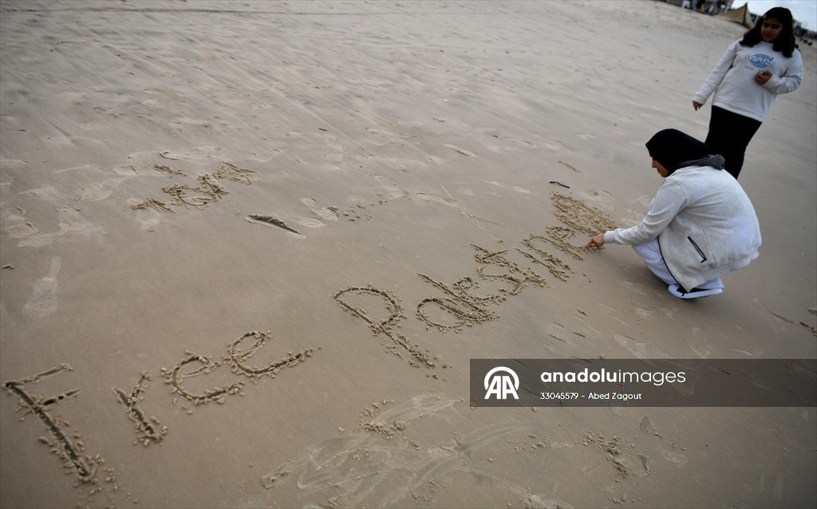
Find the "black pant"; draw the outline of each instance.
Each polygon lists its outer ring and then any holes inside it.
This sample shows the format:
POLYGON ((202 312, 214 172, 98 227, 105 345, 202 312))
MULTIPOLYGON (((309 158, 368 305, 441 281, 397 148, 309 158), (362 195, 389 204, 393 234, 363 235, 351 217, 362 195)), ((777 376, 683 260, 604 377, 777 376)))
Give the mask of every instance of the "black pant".
POLYGON ((709 130, 705 143, 712 149, 714 153, 722 155, 725 159, 725 169, 737 179, 743 165, 745 152, 750 141, 761 125, 760 121, 734 113, 719 107, 713 106, 710 119, 709 130))

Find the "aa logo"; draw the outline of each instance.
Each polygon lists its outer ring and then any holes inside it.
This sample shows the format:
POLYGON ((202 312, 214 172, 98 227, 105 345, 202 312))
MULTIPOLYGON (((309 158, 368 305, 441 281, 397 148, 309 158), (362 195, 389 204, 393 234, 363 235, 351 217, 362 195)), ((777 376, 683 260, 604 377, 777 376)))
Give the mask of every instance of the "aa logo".
POLYGON ((493 395, 499 400, 505 400, 509 395, 515 399, 519 399, 517 392, 519 388, 519 377, 512 369, 501 366, 492 369, 487 373, 484 379, 484 387, 486 391, 485 400, 489 399, 493 395))

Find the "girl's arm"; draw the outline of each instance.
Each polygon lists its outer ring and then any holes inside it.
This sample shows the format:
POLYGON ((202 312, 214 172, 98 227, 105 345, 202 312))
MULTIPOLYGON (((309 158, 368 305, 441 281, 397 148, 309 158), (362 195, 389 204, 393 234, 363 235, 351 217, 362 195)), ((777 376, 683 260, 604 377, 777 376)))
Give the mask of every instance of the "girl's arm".
POLYGON ((781 94, 793 92, 799 87, 803 77, 804 70, 802 58, 799 50, 795 50, 790 63, 784 74, 778 77, 773 75, 763 86, 770 91, 776 94, 781 94))
POLYGON ((653 200, 646 215, 640 224, 629 228, 619 228, 615 230, 604 232, 603 241, 618 244, 633 245, 642 244, 656 238, 669 224, 675 217, 687 204, 686 192, 681 185, 671 179, 666 179, 653 200))
POLYGON ((707 100, 720 84, 726 74, 732 66, 738 51, 739 41, 734 41, 727 49, 716 66, 713 69, 703 83, 693 98, 693 102, 701 105, 705 104, 707 100))

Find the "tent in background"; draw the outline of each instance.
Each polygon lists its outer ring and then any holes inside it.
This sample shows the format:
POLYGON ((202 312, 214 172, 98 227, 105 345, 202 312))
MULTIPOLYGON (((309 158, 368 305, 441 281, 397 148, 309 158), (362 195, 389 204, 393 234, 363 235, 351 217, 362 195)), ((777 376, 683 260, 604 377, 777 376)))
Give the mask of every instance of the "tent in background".
POLYGON ((731 9, 724 13, 718 15, 718 17, 723 17, 743 25, 748 28, 754 27, 753 19, 748 7, 748 2, 741 7, 736 9, 731 9))

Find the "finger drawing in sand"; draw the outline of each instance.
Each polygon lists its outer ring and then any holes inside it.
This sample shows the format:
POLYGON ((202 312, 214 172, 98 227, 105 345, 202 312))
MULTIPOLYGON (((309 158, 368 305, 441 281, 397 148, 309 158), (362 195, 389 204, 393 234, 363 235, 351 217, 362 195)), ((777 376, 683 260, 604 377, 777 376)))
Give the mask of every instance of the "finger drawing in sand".
POLYGON ((293 367, 302 362, 313 355, 314 351, 311 347, 295 353, 288 352, 286 356, 278 361, 274 361, 263 367, 249 366, 244 364, 265 345, 272 340, 271 332, 250 331, 238 338, 229 346, 227 355, 223 358, 232 365, 232 373, 248 376, 255 384, 262 376, 276 377, 284 367, 293 367), (255 340, 250 346, 243 350, 239 347, 242 343, 251 338, 255 340))
POLYGON ((129 395, 123 390, 116 388, 113 389, 117 397, 118 401, 126 407, 128 417, 134 424, 136 428, 137 441, 146 447, 152 443, 160 443, 167 433, 168 428, 160 423, 157 417, 153 416, 146 416, 141 406, 148 383, 151 379, 150 373, 142 372, 136 385, 129 395))
POLYGON ((516 247, 516 250, 530 260, 537 264, 545 266, 551 275, 557 279, 563 281, 567 280, 572 269, 558 257, 550 253, 535 245, 535 241, 544 241, 558 246, 563 251, 573 255, 573 246, 564 242, 562 239, 557 237, 557 241, 553 240, 554 236, 552 234, 547 236, 530 234, 529 238, 525 239, 521 242, 532 253, 516 247))
POLYGON ((526 285, 532 285, 542 287, 546 286, 546 282, 541 276, 530 269, 523 268, 506 257, 507 250, 492 252, 486 249, 476 245, 472 245, 476 250, 475 259, 480 265, 477 270, 481 278, 487 280, 500 280, 509 283, 510 289, 501 289, 498 291, 512 295, 518 295, 526 285), (509 271, 504 274, 489 274, 484 271, 489 266, 502 267, 509 271))
MULTIPOLYGON (((138 504, 138 499, 122 486, 118 480, 115 468, 105 466, 106 461, 100 454, 90 455, 85 452, 85 440, 78 431, 70 432, 71 423, 56 412, 58 405, 70 399, 78 397, 79 389, 72 389, 54 396, 46 397, 35 394, 25 387, 31 384, 38 384, 47 378, 73 371, 70 365, 64 363, 46 371, 17 380, 6 381, 2 385, 7 392, 17 397, 20 405, 18 411, 23 414, 19 421, 25 421, 25 415, 35 414, 48 431, 51 437, 39 436, 39 442, 49 447, 50 452, 59 458, 66 473, 76 476, 79 482, 74 487, 88 487, 86 498, 79 504, 88 505, 91 499, 106 493, 105 507, 116 507, 117 500, 121 494, 125 501, 132 504, 138 504)), ((139 392, 137 387, 133 394, 139 392)))
POLYGON ((46 427, 53 439, 40 439, 49 446, 51 451, 63 461, 66 470, 75 472, 78 478, 84 482, 91 482, 95 476, 97 464, 92 458, 82 455, 85 446, 76 434, 71 440, 66 434, 65 428, 69 425, 64 421, 51 415, 48 411, 50 407, 76 396, 79 390, 70 390, 64 393, 50 397, 44 397, 29 393, 24 387, 29 384, 39 382, 42 378, 54 376, 72 369, 69 365, 63 364, 44 372, 19 380, 12 380, 4 383, 4 389, 18 397, 23 412, 35 414, 46 427))
MULTIPOLYGON (((170 201, 166 202, 155 198, 147 198, 141 202, 133 203, 129 206, 135 210, 143 210, 151 207, 163 212, 176 213, 171 207, 178 206, 196 207, 197 208, 206 207, 222 199, 229 191, 219 183, 219 180, 229 180, 247 185, 251 185, 254 179, 255 171, 242 168, 234 164, 222 161, 217 169, 211 173, 200 173, 196 178, 198 185, 178 184, 163 187, 162 191, 170 196, 170 201)), ((169 178, 188 177, 182 170, 165 164, 154 164, 153 169, 169 178)))
POLYGON ((416 309, 417 316, 428 325, 442 332, 450 330, 461 332, 464 326, 472 326, 498 317, 498 315, 487 307, 487 303, 501 300, 505 297, 497 296, 479 297, 472 295, 467 291, 478 286, 471 277, 465 277, 455 282, 451 287, 424 274, 417 274, 423 280, 444 293, 445 297, 428 297, 419 302, 416 309), (436 317, 431 310, 436 307, 438 315, 441 312, 449 315, 449 321, 444 321, 443 317, 436 317))
MULTIPOLYGON (((185 386, 185 380, 212 374, 226 363, 233 374, 240 375, 255 383, 264 376, 275 378, 283 368, 296 366, 313 356, 314 348, 308 348, 294 353, 289 351, 281 360, 271 362, 264 367, 248 366, 247 362, 272 340, 271 332, 249 331, 238 338, 228 346, 226 355, 220 360, 187 351, 187 357, 171 368, 161 368, 161 373, 165 383, 171 386, 174 393, 197 406, 214 402, 224 404, 228 396, 244 396, 245 381, 241 380, 194 392, 185 386), (249 339, 254 340, 246 349, 242 349, 242 344, 249 339), (194 369, 184 370, 189 364, 194 369)), ((188 414, 192 413, 191 409, 184 407, 188 414)))
MULTIPOLYGON (((530 268, 525 268, 509 258, 509 250, 493 251, 472 243, 475 253, 474 257, 476 277, 466 276, 449 285, 426 274, 418 274, 421 279, 442 292, 443 297, 433 296, 421 300, 416 307, 416 316, 429 327, 441 332, 462 332, 465 327, 471 327, 498 318, 499 314, 488 306, 502 303, 510 296, 519 295, 525 286, 546 287, 547 283, 545 278, 530 268), (482 295, 475 294, 480 285, 477 281, 483 281, 497 287, 492 294, 482 295)), ((580 232, 591 230, 598 225, 613 225, 612 220, 602 212, 572 197, 553 192, 552 199, 555 207, 569 222, 567 226, 547 227, 544 234, 532 234, 521 242, 524 249, 516 247, 516 251, 529 261, 545 267, 554 278, 565 282, 572 272, 569 266, 554 254, 546 251, 549 245, 581 261, 581 246, 574 245, 566 241, 580 232)), ((351 288, 340 292, 334 296, 344 309, 365 320, 376 335, 385 332, 391 335, 391 327, 403 318, 401 308, 396 298, 373 287, 365 288, 351 288), (353 291, 359 294, 376 294, 385 299, 390 313, 387 319, 378 322, 373 320, 361 309, 351 306, 338 297, 353 291)), ((406 349, 404 337, 391 338, 406 349)))
POLYGON ((224 404, 226 396, 243 394, 244 381, 239 381, 221 386, 205 389, 200 393, 194 393, 184 387, 184 381, 187 379, 209 374, 221 366, 221 362, 198 354, 190 353, 187 357, 170 369, 162 368, 162 376, 165 382, 170 385, 175 393, 197 406, 213 402, 224 404), (182 370, 190 364, 195 368, 186 372, 182 370))
MULTIPOLYGON (((465 327, 470 327, 498 318, 499 314, 488 306, 492 304, 500 304, 510 296, 519 295, 525 286, 547 287, 545 278, 529 268, 525 268, 510 259, 508 250, 492 251, 472 243, 476 252, 474 256, 476 277, 466 276, 449 285, 426 274, 418 274, 420 278, 443 293, 442 297, 433 296, 421 300, 416 307, 416 316, 428 326, 441 332, 462 332, 465 327), (496 286, 495 293, 480 296, 473 293, 480 287, 478 280, 489 282, 496 286), (495 272, 497 267, 505 272, 495 272)), ((598 224, 613 224, 611 220, 601 212, 571 197, 554 193, 552 197, 555 205, 565 214, 572 210, 580 211, 571 220, 569 227, 548 227, 544 235, 532 234, 521 242, 525 249, 516 248, 517 252, 530 261, 546 267, 552 276, 561 281, 567 280, 572 270, 559 257, 545 250, 548 244, 580 260, 580 247, 572 245, 565 240, 598 224), (536 240, 541 246, 533 245, 536 240)), ((390 332, 392 326, 402 318, 401 307, 394 297, 373 287, 365 288, 351 288, 335 294, 335 299, 347 310, 369 323, 374 333, 390 332), (354 308, 338 298, 350 291, 380 295, 386 300, 390 313, 388 319, 378 322, 368 317, 362 309, 354 308)), ((405 348, 405 337, 391 338, 405 348)))
POLYGON ((344 311, 348 311, 366 322, 375 336, 382 334, 389 338, 394 344, 388 347, 389 351, 401 358, 403 353, 408 353, 410 357, 409 363, 413 366, 431 368, 435 366, 434 357, 420 349, 418 345, 412 343, 393 329, 398 326, 401 319, 405 318, 398 300, 388 292, 371 286, 364 287, 351 287, 338 292, 332 296, 344 311), (369 295, 385 301, 386 309, 388 314, 385 319, 379 320, 371 317, 363 307, 356 307, 347 300, 351 297, 360 297, 369 295))

